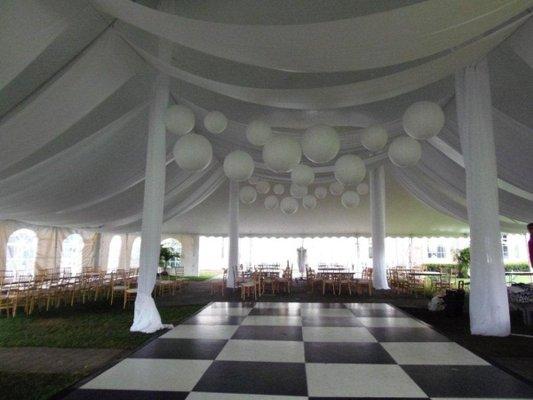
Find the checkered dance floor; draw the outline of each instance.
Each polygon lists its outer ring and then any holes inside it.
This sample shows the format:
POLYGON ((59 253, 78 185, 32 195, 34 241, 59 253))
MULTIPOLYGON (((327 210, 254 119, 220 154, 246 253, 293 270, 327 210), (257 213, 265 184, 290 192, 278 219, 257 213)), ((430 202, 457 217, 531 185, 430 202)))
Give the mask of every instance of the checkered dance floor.
POLYGON ((199 313, 69 394, 67 399, 165 399, 262 400, 344 398, 415 398, 446 399, 481 398, 522 399, 533 398, 533 387, 509 375, 394 307, 383 303, 304 303, 264 302, 248 304, 219 302, 213 303, 199 313))

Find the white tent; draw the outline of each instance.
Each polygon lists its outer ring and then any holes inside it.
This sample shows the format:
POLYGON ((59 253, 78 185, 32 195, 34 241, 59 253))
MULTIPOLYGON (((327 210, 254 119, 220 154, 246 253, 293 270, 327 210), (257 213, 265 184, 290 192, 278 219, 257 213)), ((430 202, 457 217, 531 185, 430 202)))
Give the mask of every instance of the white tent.
MULTIPOLYGON (((533 60, 531 0, 495 0, 471 1, 409 0, 319 1, 219 2, 215 0, 171 2, 116 0, 5 0, 0 8, 0 218, 44 225, 92 228, 108 231, 140 231, 142 222, 148 135, 161 111, 152 103, 154 83, 161 89, 158 104, 175 103, 191 107, 196 117, 195 131, 209 139, 215 155, 209 167, 199 172, 185 172, 173 162, 172 148, 178 137, 166 132, 166 165, 163 208, 164 231, 178 233, 227 234, 228 186, 221 164, 231 150, 243 149, 254 158, 256 178, 289 185, 289 174, 275 174, 264 165, 260 150, 245 139, 246 125, 258 118, 270 124, 276 134, 300 139, 306 128, 319 123, 335 127, 342 137, 339 155, 355 154, 366 160, 368 166, 385 165, 386 233, 393 235, 458 235, 467 232, 469 183, 465 180, 464 137, 471 137, 470 150, 476 152, 476 137, 463 133, 475 129, 476 115, 492 114, 492 122, 485 131, 494 130, 499 204, 486 210, 499 210, 501 230, 518 233, 533 217, 533 60), (390 139, 404 135, 401 118, 407 107, 420 100, 439 103, 447 117, 440 135, 422 142, 422 158, 416 166, 401 169, 388 161, 385 154, 371 154, 361 145, 360 134, 365 127, 378 123, 387 129, 390 139), (229 119, 227 130, 217 136, 207 132, 202 123, 207 112, 219 110, 229 119), (484 81, 474 88, 475 77, 490 73, 489 101, 477 108, 469 95, 482 93, 484 81), (489 71, 482 69, 487 59, 489 71)), ((262 196, 253 205, 241 207, 241 232, 248 234, 371 234, 368 195, 357 209, 343 209, 338 198, 328 196, 314 211, 302 210, 291 216, 264 209, 262 196)), ((147 194, 158 202, 156 173, 156 161, 151 153, 147 194)), ((335 180, 331 166, 315 167, 318 184, 327 185, 335 180)), ((160 225, 149 225, 158 238, 160 225)), ((151 253, 143 246, 147 261, 151 253)), ((477 162, 471 169, 484 169, 477 162)))

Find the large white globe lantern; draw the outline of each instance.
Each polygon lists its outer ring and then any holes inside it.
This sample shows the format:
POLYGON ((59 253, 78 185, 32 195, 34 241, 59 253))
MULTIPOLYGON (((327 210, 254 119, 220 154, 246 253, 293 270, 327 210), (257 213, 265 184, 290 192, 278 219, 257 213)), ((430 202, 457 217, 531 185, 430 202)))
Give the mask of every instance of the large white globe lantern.
POLYGON ((366 167, 364 161, 359 157, 355 155, 350 154, 341 156, 336 162, 334 172, 335 178, 341 183, 345 185, 354 185, 359 183, 365 178, 366 174, 366 167))
POLYGON ((318 125, 308 128, 302 139, 302 147, 304 155, 312 162, 320 164, 326 163, 334 159, 340 150, 340 139, 335 129, 329 126, 323 125, 318 125))
POLYGON ((422 101, 412 104, 405 112, 402 121, 405 132, 410 136, 415 139, 421 140, 428 139, 437 135, 443 127, 445 123, 445 116, 441 107, 437 103, 426 101, 422 101))
POLYGON ((240 189, 239 193, 239 197, 241 202, 245 204, 251 204, 255 202, 257 198, 257 192, 255 188, 251 186, 244 186, 240 189))
POLYGON ((280 204, 280 208, 283 213, 288 215, 296 213, 299 207, 298 201, 295 198, 291 197, 286 197, 281 200, 280 204))
POLYGON ((223 167, 224 172, 226 176, 230 179, 238 182, 242 182, 250 179, 254 171, 255 164, 251 156, 247 153, 241 150, 235 150, 227 155, 224 160, 223 167))
POLYGON ((334 182, 329 185, 329 192, 334 196, 339 196, 344 192, 344 188, 345 189, 343 184, 339 182, 334 182))
POLYGON ((292 184, 290 185, 290 189, 289 191, 291 196, 297 198, 302 198, 306 195, 308 194, 308 187, 306 186, 301 186, 296 184, 292 184))
POLYGON ((190 133, 193 129, 195 125, 195 117, 193 111, 189 108, 185 106, 181 105, 170 105, 166 110, 164 114, 164 123, 167 130, 175 134, 182 135, 190 133))
POLYGON ((317 200, 315 196, 311 195, 307 195, 302 198, 302 205, 304 209, 311 210, 316 208, 317 206, 317 200))
POLYGON ((407 136, 401 136, 394 139, 388 149, 388 157, 397 167, 407 167, 416 165, 421 158, 422 152, 421 146, 418 141, 407 136))
POLYGON ((362 131, 361 136, 361 144, 368 150, 372 152, 376 152, 383 149, 387 143, 388 139, 388 133, 384 127, 380 125, 374 125, 366 128, 362 131))
POLYGON ((246 137, 248 141, 252 144, 256 146, 263 146, 272 139, 273 135, 270 125, 263 121, 259 120, 255 120, 248 125, 246 129, 246 137))
POLYGON ((279 201, 277 197, 273 195, 270 195, 266 197, 264 201, 264 205, 267 210, 273 210, 277 208, 279 204, 279 201))
POLYGON ((363 182, 356 186, 356 192, 360 195, 367 195, 369 192, 369 185, 365 182, 363 182))
POLYGON ((256 189, 258 193, 263 194, 267 194, 270 190, 270 183, 266 181, 259 181, 256 185, 256 189))
POLYGON ((278 183, 273 186, 273 190, 274 194, 279 195, 280 195, 284 194, 285 190, 285 189, 284 185, 278 183))
POLYGON ((296 184, 302 186, 306 186, 311 184, 314 182, 315 176, 314 172, 312 167, 303 164, 299 164, 292 169, 291 174, 291 181, 296 184))
POLYGON ((360 198, 358 194, 354 191, 347 191, 343 193, 341 197, 341 201, 342 205, 346 208, 353 208, 358 206, 360 202, 360 198))
POLYGON ((173 151, 174 159, 180 168, 187 171, 200 171, 206 168, 211 162, 213 154, 211 143, 202 135, 192 133, 187 135, 180 137, 174 146, 173 151))
POLYGON ((280 173, 285 172, 290 172, 294 167, 300 163, 302 151, 299 143, 293 139, 285 136, 279 136, 274 138, 265 145, 262 152, 264 162, 272 171, 280 173))
POLYGON ((314 194, 317 199, 322 199, 326 198, 328 191, 326 187, 322 186, 317 186, 314 191, 314 194))
POLYGON ((204 127, 211 133, 215 134, 219 134, 223 132, 227 128, 228 122, 227 118, 222 112, 218 111, 212 111, 207 113, 204 119, 204 127))

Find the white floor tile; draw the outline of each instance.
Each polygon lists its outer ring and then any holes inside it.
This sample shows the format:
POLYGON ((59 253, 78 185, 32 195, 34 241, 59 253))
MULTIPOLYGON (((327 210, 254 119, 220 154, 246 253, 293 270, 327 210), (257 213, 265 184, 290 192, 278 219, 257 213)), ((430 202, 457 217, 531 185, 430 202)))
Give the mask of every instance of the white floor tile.
POLYGON ((389 398, 402 397, 425 398, 425 394, 407 374, 398 365, 352 364, 319 364, 311 363, 306 365, 308 391, 309 397, 378 397, 389 398))
POLYGON ((185 400, 307 400, 307 397, 295 396, 282 396, 270 395, 248 394, 219 393, 193 392, 191 392, 185 400))
POLYGON ((302 327, 303 339, 306 342, 376 342, 376 340, 366 328, 358 327, 302 327))
POLYGON ((344 303, 345 306, 349 308, 362 309, 374 310, 395 309, 394 307, 388 304, 384 303, 344 303))
POLYGON ((302 317, 353 317, 354 315, 350 310, 341 308, 337 309, 333 308, 310 308, 306 309, 302 309, 301 312, 302 317))
POLYGON ((162 338, 183 339, 187 338, 192 339, 230 339, 238 328, 238 325, 202 325, 199 324, 195 325, 179 325, 160 337, 162 338))
POLYGON ((232 307, 224 308, 212 307, 208 307, 196 315, 201 316, 247 316, 252 309, 247 307, 232 307))
POLYGON ((474 354, 457 344, 452 342, 400 342, 386 342, 381 344, 399 365, 489 365, 488 363, 474 354))
POLYGON ((366 327, 410 327, 414 328, 427 327, 427 325, 423 323, 411 318, 395 317, 358 317, 358 320, 366 327))
POLYGON ((254 307, 258 309, 279 308, 299 309, 301 305, 301 303, 295 302, 257 302, 254 307))
POLYGON ((170 391, 191 391, 212 362, 211 360, 178 360, 156 359, 126 359, 121 362, 81 387, 85 389, 108 389, 170 391))
POLYGON ((217 360, 234 361, 269 362, 305 362, 304 347, 303 342, 291 341, 248 340, 230 340, 218 355, 217 360))
POLYGON ((257 316, 249 316, 245 318, 241 325, 253 325, 276 326, 301 326, 301 317, 293 316, 257 316))

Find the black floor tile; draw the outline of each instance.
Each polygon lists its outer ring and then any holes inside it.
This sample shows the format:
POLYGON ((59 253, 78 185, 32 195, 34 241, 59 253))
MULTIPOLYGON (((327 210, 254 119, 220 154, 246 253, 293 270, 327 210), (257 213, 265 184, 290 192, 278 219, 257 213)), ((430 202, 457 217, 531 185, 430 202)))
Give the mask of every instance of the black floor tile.
POLYGON ((373 328, 367 328, 374 337, 380 342, 449 342, 449 339, 430 328, 413 328, 393 327, 389 328, 385 327, 379 327, 373 328))
POLYGON ((194 388, 194 391, 214 392, 225 393, 236 393, 259 394, 294 396, 307 396, 307 390, 305 368, 305 364, 301 363, 279 363, 215 361, 208 369, 194 388))
POLYGON ((384 309, 350 309, 355 316, 360 317, 409 317, 409 315, 399 310, 392 308, 388 308, 384 309))
POLYGON ((305 342, 305 361, 313 363, 327 363, 376 364, 395 364, 395 362, 385 349, 378 343, 372 343, 316 342, 305 342))
MULTIPOLYGON (((391 400, 391 398, 389 397, 383 398, 385 397, 309 397, 309 400, 391 400)), ((419 400, 430 399, 428 398, 403 398, 395 397, 394 400, 419 400)))
POLYGON ((215 302, 210 304, 211 309, 212 308, 249 308, 253 307, 255 303, 253 302, 215 302))
POLYGON ((311 317, 302 317, 302 326, 309 327, 361 327, 364 325, 354 317, 340 317, 318 316, 313 316, 311 317))
POLYGON ((424 365, 420 366, 401 366, 424 392, 431 397, 491 397, 512 398, 533 398, 533 387, 492 366, 433 366, 424 365))
POLYGON ((300 310, 295 308, 255 308, 250 311, 249 315, 254 315, 275 316, 300 316, 300 310))
POLYGON ((151 342, 141 349, 129 357, 132 358, 146 358, 169 359, 203 359, 214 360, 225 345, 227 341, 223 340, 191 339, 158 339, 151 342))
POLYGON ((150 391, 128 390, 117 390, 95 389, 77 389, 63 398, 67 400, 92 400, 96 399, 101 400, 184 400, 188 396, 189 392, 150 391))
POLYGON ((273 340, 296 341, 303 341, 302 332, 302 328, 298 326, 267 326, 269 327, 261 326, 240 326, 235 333, 231 339, 265 340, 273 340))
POLYGON ((245 316, 224 316, 198 315, 190 318, 183 322, 183 324, 187 324, 189 325, 194 324, 217 325, 240 325, 245 318, 245 316))

